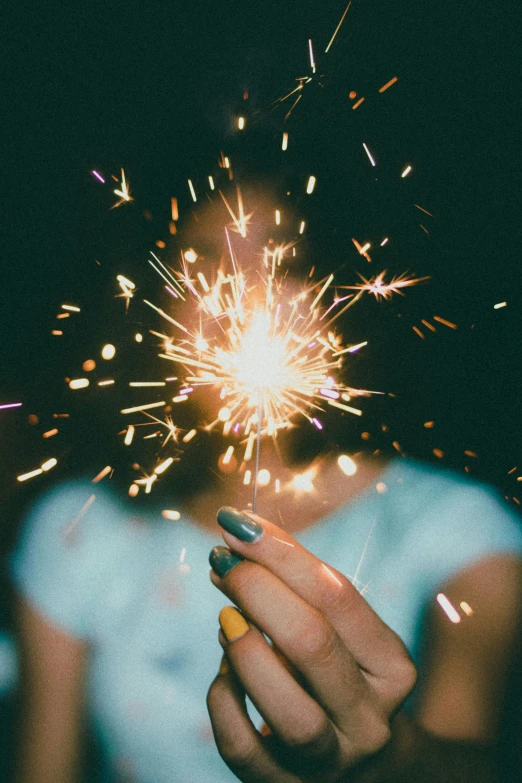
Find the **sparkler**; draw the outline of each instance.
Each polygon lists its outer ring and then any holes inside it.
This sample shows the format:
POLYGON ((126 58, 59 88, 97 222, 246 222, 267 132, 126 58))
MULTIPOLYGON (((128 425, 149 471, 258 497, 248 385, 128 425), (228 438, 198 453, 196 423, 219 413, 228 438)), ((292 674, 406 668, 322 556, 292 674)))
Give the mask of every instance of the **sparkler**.
MULTIPOLYGON (((319 430, 323 427, 320 417, 330 406, 360 417, 362 410, 346 402, 373 392, 348 386, 336 378, 347 356, 363 347, 367 342, 345 346, 333 327, 333 322, 366 291, 384 299, 421 280, 402 275, 384 283, 384 272, 358 286, 339 286, 356 289, 358 295, 336 296, 330 307, 323 304, 334 284, 334 273, 317 282, 309 281, 297 290, 285 278, 286 255, 293 244, 260 247, 259 262, 243 270, 238 260, 239 253, 225 227, 225 242, 229 258, 228 263, 190 275, 186 261, 196 265, 199 255, 192 249, 183 253, 180 270, 171 269, 155 256, 152 265, 167 284, 168 291, 188 304, 189 314, 176 318, 150 301, 143 300, 174 328, 172 336, 163 335, 163 350, 158 356, 180 366, 185 373, 173 402, 185 402, 193 391, 203 388, 211 389, 219 399, 221 407, 214 420, 205 426, 208 431, 220 426, 224 435, 235 439, 236 445, 229 447, 222 460, 227 466, 237 445, 242 446, 244 467, 253 459, 254 465, 245 475, 245 484, 253 476, 253 509, 256 509, 258 485, 262 485, 259 461, 261 439, 265 436, 276 437, 279 430, 293 426, 294 418, 302 417, 319 430)), ((232 220, 232 227, 239 236, 237 242, 244 242, 253 212, 246 216, 241 191, 237 188, 237 211, 220 190, 220 196, 232 220)), ((124 409, 123 414, 141 412, 167 404, 163 401, 124 409)), ((140 480, 150 492, 153 480, 150 476, 140 480)), ((310 177, 307 193, 313 190, 314 177, 310 177)), ((167 469, 164 462, 154 475, 167 469)), ((175 439, 172 420, 169 437, 175 439)), ((183 441, 195 435, 192 430, 183 441)))

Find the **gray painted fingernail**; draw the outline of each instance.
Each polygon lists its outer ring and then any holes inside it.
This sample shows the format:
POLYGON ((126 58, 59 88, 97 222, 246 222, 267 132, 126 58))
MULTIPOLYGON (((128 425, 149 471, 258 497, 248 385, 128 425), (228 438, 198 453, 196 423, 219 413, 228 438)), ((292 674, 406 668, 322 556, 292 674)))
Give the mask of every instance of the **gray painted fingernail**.
POLYGON ((211 551, 209 557, 209 561, 212 568, 220 577, 224 577, 232 568, 245 559, 232 552, 227 548, 223 546, 216 546, 211 551))
POLYGON ((253 543, 259 540, 264 532, 262 526, 244 513, 237 510, 231 507, 223 507, 218 511, 217 520, 220 526, 240 540, 249 543, 253 543))

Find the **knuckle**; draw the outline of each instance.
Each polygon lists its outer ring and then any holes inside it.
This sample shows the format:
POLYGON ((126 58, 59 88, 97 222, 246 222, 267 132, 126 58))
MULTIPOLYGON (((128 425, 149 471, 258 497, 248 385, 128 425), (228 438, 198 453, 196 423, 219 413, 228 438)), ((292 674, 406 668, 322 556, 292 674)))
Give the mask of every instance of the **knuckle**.
POLYGON ((413 689, 417 680, 417 670, 413 662, 405 650, 402 655, 398 656, 394 662, 391 674, 391 678, 398 700, 401 701, 407 697, 413 689))
POLYGON ((301 662, 306 664, 321 665, 326 664, 339 649, 339 640, 337 635, 332 626, 321 617, 311 624, 304 632, 301 637, 302 641, 299 651, 299 657, 301 662))
POLYGON ((258 765, 259 759, 259 748, 255 742, 247 738, 242 738, 235 736, 221 741, 218 745, 218 751, 223 759, 240 777, 242 773, 250 771, 258 765))
POLYGON ((341 586, 338 584, 332 585, 328 585, 321 596, 321 603, 327 611, 334 612, 340 611, 345 612, 350 611, 352 606, 359 596, 352 584, 345 577, 341 577, 341 586))
POLYGON ((390 742, 392 734, 390 726, 388 722, 381 720, 377 720, 368 735, 367 744, 364 750, 366 755, 371 755, 376 753, 390 742))
POLYGON ((392 732, 389 723, 380 716, 375 713, 372 717, 367 715, 363 723, 364 729, 360 732, 356 742, 350 747, 347 755, 350 765, 356 765, 368 759, 383 750, 390 741, 392 737, 392 732))
POLYGON ((319 716, 311 721, 298 732, 290 732, 281 737, 283 742, 293 750, 303 755, 315 755, 325 752, 327 747, 331 744, 331 728, 327 719, 323 716, 319 716))

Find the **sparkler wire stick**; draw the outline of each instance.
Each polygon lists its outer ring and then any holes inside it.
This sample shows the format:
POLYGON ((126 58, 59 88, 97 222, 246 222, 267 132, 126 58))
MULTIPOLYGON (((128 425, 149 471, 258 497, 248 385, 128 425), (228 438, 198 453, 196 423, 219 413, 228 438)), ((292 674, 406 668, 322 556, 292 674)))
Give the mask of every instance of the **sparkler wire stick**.
POLYGON ((253 490, 253 500, 252 509, 253 513, 256 513, 257 505, 258 481, 259 471, 260 453, 261 435, 264 404, 264 397, 263 390, 259 389, 259 398, 257 414, 256 452, 255 461, 255 468, 253 490))

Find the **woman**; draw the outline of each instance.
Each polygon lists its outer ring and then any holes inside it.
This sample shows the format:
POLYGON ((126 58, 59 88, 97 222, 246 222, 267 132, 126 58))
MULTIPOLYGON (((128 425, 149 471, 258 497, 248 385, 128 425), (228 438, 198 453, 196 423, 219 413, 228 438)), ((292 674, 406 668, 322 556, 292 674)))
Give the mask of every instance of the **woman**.
POLYGON ((406 780, 417 781, 495 781, 493 754, 500 705, 513 650, 521 586, 522 536, 516 519, 489 488, 405 458, 382 462, 360 456, 347 476, 332 456, 315 462, 299 475, 280 464, 271 446, 265 446, 260 466, 271 471, 272 483, 259 494, 261 518, 225 507, 214 519, 219 506, 247 508, 251 493, 236 473, 187 499, 182 509, 150 506, 145 520, 124 507, 108 489, 74 482, 44 497, 29 519, 11 568, 20 593, 20 637, 23 653, 25 704, 20 749, 19 783, 69 783, 78 780, 87 716, 92 717, 107 763, 106 780, 146 783, 256 781, 279 783, 406 780), (220 667, 216 635, 219 615, 224 656, 220 667), (245 693, 258 710, 245 711, 245 693), (214 548, 219 531, 228 547, 214 548), (280 479, 281 493, 272 492, 275 476, 280 479), (223 609, 226 598, 241 610, 223 609), (447 613, 434 601, 440 592, 447 613), (213 736, 205 710, 206 691, 213 736), (213 570, 208 580, 208 552, 213 570))

